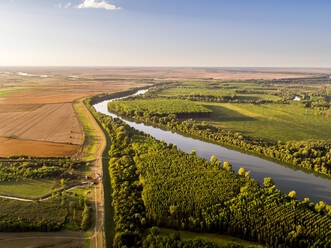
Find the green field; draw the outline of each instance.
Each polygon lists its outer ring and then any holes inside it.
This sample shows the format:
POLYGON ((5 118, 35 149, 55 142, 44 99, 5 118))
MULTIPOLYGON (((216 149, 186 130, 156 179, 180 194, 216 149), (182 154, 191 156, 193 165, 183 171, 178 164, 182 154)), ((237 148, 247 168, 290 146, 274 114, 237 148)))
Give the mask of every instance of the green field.
POLYGON ((318 104, 322 103, 327 104, 331 89, 327 83, 323 80, 319 81, 306 79, 301 81, 251 81, 236 81, 224 82, 212 81, 188 82, 188 81, 165 85, 152 90, 149 94, 153 97, 158 97, 185 98, 201 105, 212 111, 210 115, 204 119, 198 118, 216 127, 224 128, 250 136, 260 138, 271 141, 293 141, 324 140, 329 141, 331 138, 331 121, 328 109, 321 109, 318 104), (297 102, 292 100, 297 94, 302 100, 297 102), (259 104, 259 100, 268 100, 267 103, 259 104), (306 107, 307 104, 313 107, 306 107))
POLYGON ((5 195, 17 197, 30 198, 38 198, 60 189, 63 188, 58 180, 40 179, 36 180, 32 180, 17 182, 8 182, 0 183, 0 193, 1 195, 5 195))
POLYGON ((83 130, 84 140, 84 144, 83 149, 82 156, 86 161, 96 159, 95 155, 97 150, 98 144, 98 138, 94 128, 92 126, 90 122, 90 121, 86 115, 86 113, 83 108, 85 108, 84 103, 83 105, 82 101, 78 101, 74 103, 74 109, 78 116, 79 121, 80 119, 81 126, 83 130))
POLYGON ((152 113, 158 115, 163 115, 183 113, 208 113, 211 111, 206 108, 200 105, 193 102, 187 100, 169 99, 155 99, 145 100, 137 99, 139 100, 121 101, 116 101, 109 103, 110 109, 116 111, 130 113, 128 112, 148 113, 152 113))
POLYGON ((179 86, 162 90, 158 94, 159 96, 174 97, 185 95, 193 95, 216 96, 233 96, 235 95, 243 99, 260 100, 271 100, 276 101, 282 99, 278 96, 272 95, 269 93, 274 93, 279 92, 278 90, 273 88, 271 89, 259 84, 252 82, 217 82, 213 83, 203 82, 184 82, 179 86), (241 93, 237 93, 244 90, 251 91, 247 94, 241 93), (265 94, 266 90, 269 94, 265 94))
POLYGON ((321 115, 317 115, 314 111, 301 105, 295 103, 289 104, 270 104, 256 105, 252 104, 212 103, 200 103, 212 111, 210 117, 206 121, 214 126, 226 128, 243 133, 247 135, 263 138, 274 141, 282 140, 283 141, 288 141, 293 140, 298 141, 314 139, 323 140, 331 140, 331 119, 321 115))
POLYGON ((6 88, 0 89, 0 96, 2 96, 12 93, 23 91, 29 88, 30 87, 9 87, 11 88, 6 88))
POLYGON ((39 198, 59 189, 63 188, 60 183, 59 180, 39 179, 37 180, 32 180, 16 182, 4 182, 0 183, 0 195, 6 195, 15 197, 32 198, 39 198))

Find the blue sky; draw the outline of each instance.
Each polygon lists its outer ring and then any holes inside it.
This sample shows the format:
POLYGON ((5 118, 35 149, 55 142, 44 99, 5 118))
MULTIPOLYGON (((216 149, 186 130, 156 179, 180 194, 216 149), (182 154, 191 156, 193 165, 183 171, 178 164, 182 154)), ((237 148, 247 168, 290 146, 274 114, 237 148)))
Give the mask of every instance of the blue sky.
POLYGON ((266 66, 331 67, 331 1, 325 0, 167 0, 0 0, 0 65, 27 65, 32 66, 47 65, 62 66, 66 65, 85 66, 266 66))

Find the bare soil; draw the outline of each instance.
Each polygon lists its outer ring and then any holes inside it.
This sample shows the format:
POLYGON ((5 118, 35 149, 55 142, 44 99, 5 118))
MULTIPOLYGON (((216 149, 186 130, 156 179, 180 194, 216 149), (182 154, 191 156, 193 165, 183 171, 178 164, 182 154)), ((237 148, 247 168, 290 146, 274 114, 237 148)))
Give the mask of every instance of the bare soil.
POLYGON ((80 126, 71 103, 61 103, 59 104, 47 104, 33 111, 4 113, 0 113, 0 119, 4 121, 0 123, 0 136, 14 137, 18 139, 24 139, 42 141, 48 141, 64 143, 76 144, 80 145, 82 142, 82 136, 80 126))
POLYGON ((26 233, 0 233, 0 247, 13 248, 30 248, 45 247, 64 248, 81 247, 85 247, 86 242, 86 238, 84 237, 82 233, 76 232, 68 232, 46 233, 36 233, 28 232, 26 233))
POLYGON ((30 156, 53 157, 58 157, 71 156, 75 155, 80 148, 80 145, 73 145, 60 143, 50 142, 35 141, 31 140, 16 139, 12 139, 0 137, 0 157, 6 157, 12 155, 25 155, 30 156))

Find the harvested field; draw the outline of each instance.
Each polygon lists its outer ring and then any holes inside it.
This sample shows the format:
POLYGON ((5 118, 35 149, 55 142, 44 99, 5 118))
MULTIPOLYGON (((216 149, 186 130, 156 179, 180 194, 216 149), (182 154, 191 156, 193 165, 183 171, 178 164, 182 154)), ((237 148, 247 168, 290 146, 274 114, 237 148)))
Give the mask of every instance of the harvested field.
POLYGON ((80 145, 82 142, 82 136, 80 126, 71 103, 62 103, 60 104, 47 104, 33 111, 21 112, 0 113, 0 119, 3 120, 0 124, 0 136, 7 137, 13 137, 23 139, 43 141, 48 141, 65 143, 76 144, 80 145))
MULTIPOLYGON (((78 120, 78 114, 73 108, 73 101, 89 96, 103 93, 124 90, 134 87, 142 86, 142 84, 128 81, 95 81, 85 78, 74 80, 70 80, 64 75, 52 75, 48 78, 26 77, 14 74, 6 75, 0 75, 0 87, 5 86, 8 88, 2 88, 0 98, 0 137, 2 137, 2 142, 0 142, 0 156, 23 155, 46 156, 69 156, 78 154, 83 144, 83 140, 82 129, 78 120)), ((34 72, 28 72, 32 74, 38 74, 34 72)), ((46 72, 42 74, 50 74, 46 72)))
POLYGON ((0 113, 20 112, 31 111, 33 111, 37 109, 43 105, 41 104, 0 104, 0 113))
POLYGON ((85 247, 86 243, 88 242, 82 233, 78 232, 64 232, 46 233, 28 232, 23 233, 0 233, 0 247, 13 248, 26 248, 45 247, 60 248, 85 247))
POLYGON ((42 157, 56 157, 71 156, 75 155, 80 148, 80 145, 73 145, 65 144, 50 142, 45 142, 29 140, 16 139, 12 139, 0 137, 0 156, 5 157, 13 155, 41 156, 42 157))

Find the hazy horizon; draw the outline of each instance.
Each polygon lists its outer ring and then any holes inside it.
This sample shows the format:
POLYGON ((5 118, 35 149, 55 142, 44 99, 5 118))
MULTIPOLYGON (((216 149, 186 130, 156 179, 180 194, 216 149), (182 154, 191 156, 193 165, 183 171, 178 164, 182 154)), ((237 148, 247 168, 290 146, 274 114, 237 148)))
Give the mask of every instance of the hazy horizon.
POLYGON ((221 0, 183 0, 179 2, 174 0, 165 1, 155 0, 51 0, 47 1, 37 0, 2 0, 0 4, 0 14, 3 20, 0 24, 0 32, 2 37, 0 49, 0 66, 35 67, 45 66, 50 67, 161 67, 239 67, 250 68, 254 67, 273 68, 331 68, 331 34, 327 31, 331 24, 331 17, 329 13, 331 2, 302 0, 282 1, 271 0, 267 2, 259 0, 246 1, 242 0, 227 1, 221 0))

